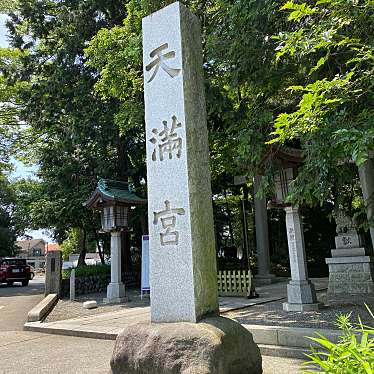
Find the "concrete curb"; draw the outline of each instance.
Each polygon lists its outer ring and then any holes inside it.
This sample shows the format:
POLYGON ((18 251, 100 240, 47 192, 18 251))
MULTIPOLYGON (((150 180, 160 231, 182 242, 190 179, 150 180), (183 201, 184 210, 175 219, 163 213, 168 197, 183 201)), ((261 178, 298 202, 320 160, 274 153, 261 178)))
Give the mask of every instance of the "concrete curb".
MULTIPOLYGON (((332 341, 336 341, 341 334, 339 330, 316 329, 310 328, 300 328, 271 326, 249 325, 242 325, 252 333, 254 340, 259 346, 263 354, 267 355, 300 358, 305 358, 304 353, 306 353, 313 342, 307 339, 307 335, 311 337, 318 333, 326 337, 332 341)), ((80 326, 68 326, 61 321, 60 323, 50 323, 46 324, 39 322, 29 322, 24 325, 24 330, 53 334, 73 336, 98 339, 111 340, 115 340, 117 336, 122 330, 122 328, 113 328, 109 332, 107 328, 100 331, 100 327, 80 326)))
POLYGON ((316 337, 316 334, 320 334, 329 339, 330 341, 337 342, 342 333, 338 330, 324 329, 306 328, 292 327, 272 326, 250 325, 243 324, 243 326, 252 333, 254 340, 257 344, 270 345, 282 347, 308 348, 312 345, 316 345, 306 337, 316 337))
POLYGON ((281 357, 286 358, 303 359, 306 361, 310 360, 306 357, 306 353, 310 353, 308 349, 304 348, 294 347, 285 347, 273 345, 270 345, 258 344, 258 346, 262 355, 265 356, 281 357))
POLYGON ((44 333, 58 335, 72 336, 79 337, 96 339, 109 340, 116 340, 119 332, 123 330, 112 332, 108 332, 98 331, 93 329, 81 328, 74 329, 62 326, 45 326, 46 324, 39 322, 28 322, 24 324, 24 330, 27 331, 39 332, 44 333))
POLYGON ((43 320, 50 312, 58 301, 58 295, 56 294, 49 294, 30 311, 28 312, 27 321, 30 322, 34 322, 43 320))

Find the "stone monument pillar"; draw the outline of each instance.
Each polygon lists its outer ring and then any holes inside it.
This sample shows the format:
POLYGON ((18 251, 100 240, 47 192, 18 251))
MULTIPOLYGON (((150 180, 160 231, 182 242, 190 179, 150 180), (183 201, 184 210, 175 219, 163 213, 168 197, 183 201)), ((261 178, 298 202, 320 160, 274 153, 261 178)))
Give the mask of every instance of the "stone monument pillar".
POLYGON ((61 293, 62 273, 62 255, 61 251, 49 251, 46 256, 46 264, 45 287, 45 297, 49 294, 57 294, 59 297, 61 293))
POLYGON ((215 242, 214 235, 208 148, 208 139, 202 65, 201 39, 197 19, 182 6, 176 3, 143 19, 143 50, 147 164, 148 210, 150 242, 150 276, 151 318, 152 322, 175 322, 183 321, 196 322, 207 314, 218 314, 218 299, 215 242))
POLYGON ((319 305, 317 301, 315 290, 313 283, 309 280, 308 275, 303 230, 302 223, 298 208, 290 206, 285 208, 286 214, 286 221, 288 245, 291 271, 291 280, 287 286, 287 295, 288 301, 282 305, 285 311, 311 311, 318 310, 319 305))
POLYGON ((267 208, 266 199, 256 197, 261 181, 261 176, 255 176, 254 181, 254 195, 255 217, 256 241, 257 256, 258 268, 258 273, 255 277, 256 283, 261 284, 271 284, 275 280, 275 276, 270 273, 270 265, 269 242, 268 224, 267 215, 267 208))
POLYGON ((235 321, 219 316, 217 284, 216 258, 210 178, 204 85, 202 70, 203 63, 199 22, 184 6, 176 2, 143 19, 143 48, 148 190, 150 267, 151 324, 129 326, 118 336, 111 361, 112 374, 135 373, 172 374, 178 373, 221 374, 262 373, 260 352, 249 331, 235 321))
POLYGON ((335 239, 336 248, 331 251, 332 258, 326 258, 326 262, 329 267, 329 272, 328 299, 329 303, 352 301, 354 300, 367 302, 367 297, 374 295, 374 260, 372 256, 367 255, 362 238, 358 235, 353 222, 350 218, 346 216, 342 210, 336 208, 334 213, 337 226, 337 235, 335 239))
POLYGON ((127 301, 125 290, 125 286, 121 280, 121 231, 112 231, 111 234, 111 281, 107 287, 107 296, 104 300, 104 303, 119 303, 127 301))

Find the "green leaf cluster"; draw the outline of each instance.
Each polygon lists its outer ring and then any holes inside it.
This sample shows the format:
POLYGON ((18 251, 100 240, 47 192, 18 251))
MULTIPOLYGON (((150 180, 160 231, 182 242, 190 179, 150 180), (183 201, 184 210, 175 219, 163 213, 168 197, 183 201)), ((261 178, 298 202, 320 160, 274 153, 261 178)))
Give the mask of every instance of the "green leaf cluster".
MULTIPOLYGON (((311 360, 305 364, 309 366, 311 364, 319 369, 318 373, 333 374, 372 374, 374 371, 374 327, 364 326, 360 320, 358 326, 353 326, 350 321, 350 315, 339 315, 337 319, 337 324, 342 333, 337 344, 319 334, 319 338, 309 337, 309 339, 316 343, 321 348, 311 347, 311 353, 307 355, 311 360)), ((316 370, 312 370, 306 369, 305 372, 310 373, 316 373, 316 370)), ((374 315, 368 309, 374 320, 374 315)))
POLYGON ((288 12, 288 19, 292 24, 291 31, 281 31, 273 38, 278 42, 276 58, 279 63, 293 62, 307 67, 305 78, 298 85, 290 85, 288 89, 297 97, 296 107, 277 116, 274 123, 275 129, 269 142, 285 144, 296 139, 300 142, 302 147, 314 148, 314 156, 329 165, 332 176, 337 166, 345 160, 353 160, 358 167, 363 164, 374 147, 373 129, 374 129, 373 95, 374 51, 374 7, 372 1, 364 0, 353 1, 327 0, 319 1, 315 0, 310 2, 296 1, 288 1, 281 9, 288 12), (321 138, 325 140, 326 147, 331 147, 333 152, 324 153, 325 149, 320 143, 321 138))

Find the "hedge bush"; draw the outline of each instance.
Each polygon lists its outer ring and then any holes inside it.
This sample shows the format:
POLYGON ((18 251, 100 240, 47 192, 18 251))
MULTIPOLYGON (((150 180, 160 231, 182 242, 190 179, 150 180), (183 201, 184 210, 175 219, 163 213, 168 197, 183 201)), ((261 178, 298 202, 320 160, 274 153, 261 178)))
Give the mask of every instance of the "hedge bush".
MULTIPOLYGON (((110 265, 106 264, 102 264, 98 265, 82 266, 75 268, 75 273, 76 277, 86 277, 96 275, 106 275, 110 274, 111 270, 109 269, 111 269, 110 265)), ((62 278, 65 279, 70 279, 71 269, 67 269, 69 270, 63 270, 62 274, 62 278)))

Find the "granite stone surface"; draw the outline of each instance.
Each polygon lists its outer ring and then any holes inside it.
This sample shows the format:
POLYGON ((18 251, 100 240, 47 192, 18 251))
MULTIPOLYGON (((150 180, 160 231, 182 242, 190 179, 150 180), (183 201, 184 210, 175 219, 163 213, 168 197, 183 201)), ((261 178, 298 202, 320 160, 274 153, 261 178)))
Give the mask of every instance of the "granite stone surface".
POLYGON ((287 292, 288 302, 284 304, 284 310, 288 311, 295 310, 300 310, 304 309, 300 304, 315 304, 318 308, 314 285, 309 281, 307 268, 303 229, 302 223, 299 211, 297 208, 291 207, 286 207, 286 222, 291 274, 291 280, 287 286, 287 292))
POLYGON ((111 281, 107 287, 107 296, 105 299, 105 303, 119 303, 126 299, 126 293, 125 286, 121 280, 121 268, 122 264, 121 253, 121 232, 112 232, 111 235, 111 281))
POLYGON ((143 52, 147 159, 148 205, 150 244, 151 318, 153 322, 176 322, 183 321, 196 322, 206 314, 218 312, 218 301, 211 192, 205 100, 202 71, 202 54, 199 21, 181 3, 174 3, 143 19, 143 52))
POLYGON ((61 251, 49 251, 46 256, 46 265, 45 288, 45 296, 52 294, 57 294, 59 297, 61 294, 62 272, 62 255, 61 251))
POLYGON ((329 267, 329 273, 328 296, 329 302, 340 302, 344 299, 348 301, 359 296, 370 295, 374 295, 374 265, 373 258, 369 256, 355 256, 353 257, 339 257, 327 258, 326 261, 329 267))
POLYGON ((222 317, 206 318, 199 323, 180 323, 136 324, 127 326, 117 338, 111 362, 111 374, 118 374, 123 373, 132 374, 140 373, 147 374, 262 374, 262 361, 259 349, 253 340, 252 334, 237 322, 222 317))

